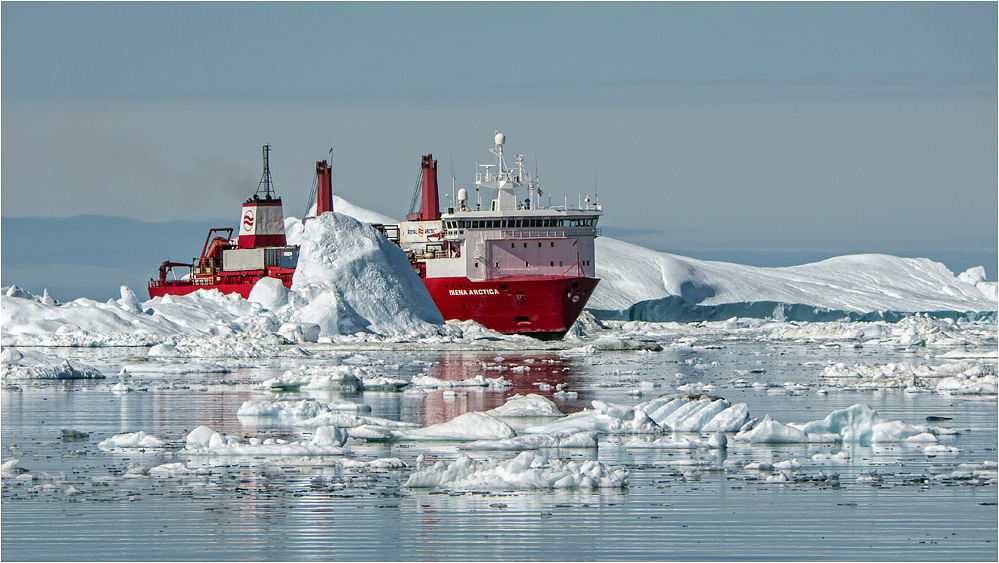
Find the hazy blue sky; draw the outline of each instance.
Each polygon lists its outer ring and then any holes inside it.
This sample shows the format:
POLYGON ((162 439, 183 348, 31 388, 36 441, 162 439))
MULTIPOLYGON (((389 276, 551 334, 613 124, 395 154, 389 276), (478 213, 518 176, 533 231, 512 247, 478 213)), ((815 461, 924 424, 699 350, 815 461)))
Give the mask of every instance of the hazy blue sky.
POLYGON ((155 221, 225 218, 235 223, 240 202, 254 191, 260 176, 260 146, 270 142, 273 180, 290 216, 303 214, 316 162, 335 147, 335 192, 357 204, 400 218, 407 210, 422 154, 433 152, 440 162, 441 184, 448 186, 452 160, 459 185, 471 181, 474 163, 487 161, 494 129, 506 132, 508 152, 525 154, 549 194, 593 192, 595 177, 609 232, 651 247, 695 254, 720 250, 849 252, 868 251, 918 255, 971 250, 995 258, 999 206, 997 124, 997 4, 993 2, 781 3, 53 3, 2 3, 2 215, 12 217, 105 214, 155 221))

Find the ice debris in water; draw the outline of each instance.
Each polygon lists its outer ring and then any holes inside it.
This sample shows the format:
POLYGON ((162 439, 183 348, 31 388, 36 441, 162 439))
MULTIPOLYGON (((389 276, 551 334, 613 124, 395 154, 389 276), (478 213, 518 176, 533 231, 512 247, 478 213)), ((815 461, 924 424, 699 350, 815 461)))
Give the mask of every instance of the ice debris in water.
POLYGON ((513 383, 503 378, 487 378, 481 375, 467 379, 458 381, 445 380, 430 376, 414 376, 411 382, 413 386, 445 389, 467 387, 483 387, 491 389, 501 389, 512 386, 513 383))
POLYGON ((635 407, 644 411, 659 425, 668 430, 684 432, 713 432, 717 431, 730 432, 738 431, 749 419, 748 406, 744 403, 734 404, 720 397, 709 395, 665 395, 656 399, 639 404, 635 407))
POLYGON ((940 393, 962 395, 997 394, 997 378, 994 368, 979 362, 967 361, 957 361, 934 367, 906 362, 896 362, 871 366, 861 365, 847 366, 843 363, 827 366, 819 376, 829 385, 850 389, 903 389, 909 392, 935 391, 940 393))
POLYGON ((597 432, 590 432, 580 432, 569 435, 522 435, 507 439, 499 440, 478 440, 460 445, 458 449, 469 450, 498 450, 515 451, 545 449, 563 449, 598 448, 597 432))
POLYGON ((869 406, 861 404, 856 404, 848 408, 832 412, 824 419, 801 424, 783 424, 773 419, 768 415, 751 429, 746 429, 735 435, 734 440, 755 443, 808 443, 853 442, 863 444, 890 442, 906 442, 910 443, 937 442, 936 433, 941 433, 940 428, 910 425, 900 421, 886 421, 869 406))
POLYGON ((221 434, 203 424, 187 435, 184 453, 204 455, 229 455, 240 456, 279 455, 292 456, 339 455, 346 452, 342 447, 347 439, 347 432, 332 426, 322 426, 315 428, 313 438, 309 440, 291 441, 278 438, 254 438, 244 439, 238 436, 221 434))
POLYGON ((573 434, 581 432, 593 431, 605 434, 658 434, 663 432, 663 428, 650 418, 646 412, 640 409, 615 405, 601 401, 592 401, 593 409, 586 409, 546 424, 530 426, 524 431, 533 434, 573 434))
POLYGON ((406 482, 405 486, 412 488, 438 488, 452 490, 472 490, 476 489, 499 490, 574 489, 621 488, 627 486, 628 472, 626 468, 607 466, 597 461, 566 461, 548 458, 533 452, 523 452, 514 458, 506 461, 495 460, 477 461, 465 455, 460 456, 452 462, 440 461, 428 467, 423 466, 423 454, 418 458, 416 470, 406 482))
POLYGON ((167 442, 155 436, 147 434, 142 431, 131 433, 118 434, 99 442, 98 447, 102 450, 108 451, 113 450, 144 449, 147 448, 160 448, 167 442))
POLYGON ((298 420, 312 418, 325 411, 325 407, 315 399, 310 399, 298 401, 270 401, 265 399, 245 401, 237 411, 236 416, 276 418, 282 420, 298 420))
POLYGON ((395 432, 396 437, 408 440, 458 440, 462 441, 477 440, 501 440, 515 437, 517 433, 505 422, 482 412, 468 412, 454 418, 450 421, 425 427, 395 432))
POLYGON ((565 415, 560 410, 555 403, 543 396, 536 394, 521 395, 517 394, 507 399, 505 404, 485 412, 495 417, 560 417, 565 415))
POLYGON ((625 444, 625 448, 642 449, 725 449, 729 440, 723 431, 715 431, 707 441, 691 437, 683 438, 667 437, 669 438, 659 438, 653 441, 641 440, 633 440, 625 444))
POLYGON ((33 351, 24 353, 12 347, 4 347, 0 355, 0 379, 105 379, 104 375, 98 369, 83 365, 76 361, 72 362, 38 352, 33 351))

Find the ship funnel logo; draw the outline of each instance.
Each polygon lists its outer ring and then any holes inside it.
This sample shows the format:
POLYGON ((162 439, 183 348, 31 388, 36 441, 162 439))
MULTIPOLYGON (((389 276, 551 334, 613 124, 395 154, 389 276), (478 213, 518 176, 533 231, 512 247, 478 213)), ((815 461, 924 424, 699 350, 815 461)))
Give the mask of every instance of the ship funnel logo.
POLYGON ((254 223, 254 214, 252 210, 247 210, 243 217, 242 224, 246 231, 252 230, 254 223))

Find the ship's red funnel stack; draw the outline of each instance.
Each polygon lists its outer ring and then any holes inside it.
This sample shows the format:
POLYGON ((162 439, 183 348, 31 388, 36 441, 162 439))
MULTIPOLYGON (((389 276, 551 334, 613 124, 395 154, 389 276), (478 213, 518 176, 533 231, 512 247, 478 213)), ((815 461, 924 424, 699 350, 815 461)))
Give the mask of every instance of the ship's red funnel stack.
POLYGON ((437 180, 437 163, 432 157, 432 153, 422 157, 423 190, 422 188, 423 202, 421 220, 426 221, 435 221, 441 218, 437 180))
POLYGON ((316 162, 317 186, 317 206, 316 217, 327 211, 332 212, 333 206, 331 176, 331 169, 325 160, 316 162))

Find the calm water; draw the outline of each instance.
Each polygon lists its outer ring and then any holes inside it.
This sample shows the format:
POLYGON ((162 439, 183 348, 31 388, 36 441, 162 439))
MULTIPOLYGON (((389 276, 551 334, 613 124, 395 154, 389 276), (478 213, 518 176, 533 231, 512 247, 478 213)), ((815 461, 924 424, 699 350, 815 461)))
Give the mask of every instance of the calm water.
MULTIPOLYGON (((429 424, 502 404, 513 393, 538 392, 537 382, 578 392, 572 401, 556 401, 565 413, 581 409, 594 399, 630 404, 668 392, 683 382, 712 383, 714 393, 749 405, 752 416, 768 415, 785 422, 805 422, 856 403, 867 403, 887 418, 922 425, 928 415, 952 417, 940 425, 961 430, 943 443, 960 447, 960 454, 926 457, 920 448, 900 445, 875 447, 820 445, 762 448, 732 443, 726 452, 625 449, 630 437, 602 437, 598 451, 549 451, 550 457, 596 457, 604 463, 627 466, 632 471, 627 489, 592 492, 474 492, 411 490, 402 487, 411 470, 335 470, 332 458, 190 458, 177 454, 188 431, 201 424, 246 436, 298 436, 290 427, 238 419, 234 413, 245 400, 274 396, 252 384, 300 364, 352 361, 349 355, 322 352, 307 360, 228 361, 229 373, 183 373, 185 362, 165 364, 137 361, 143 350, 62 350, 112 375, 125 365, 142 391, 114 395, 108 382, 18 382, 19 390, 2 390, 2 454, 38 476, 45 471, 55 479, 22 484, 5 477, 2 492, 2 559, 8 560, 528 560, 997 560, 997 486, 930 477, 955 470, 958 464, 997 460, 997 405, 994 397, 976 400, 896 391, 818 393, 817 375, 827 363, 927 362, 924 356, 885 348, 833 348, 730 338, 715 346, 670 347, 659 353, 608 352, 592 355, 451 352, 407 354, 398 351, 364 352, 360 361, 392 376, 407 377, 423 371, 445 379, 502 375, 516 384, 507 391, 469 390, 467 397, 446 398, 440 393, 290 394, 287 398, 345 399, 372 405, 372 415, 429 424), (820 480, 787 484, 764 484, 740 468, 751 461, 778 461, 799 459, 804 474, 839 473, 839 485, 820 480), (143 430, 170 442, 164 453, 123 455, 100 451, 96 444, 112 434, 143 430), (129 469, 176 461, 209 468, 211 474, 171 479, 127 476, 129 469), (732 387, 736 377, 773 383, 798 382, 811 386, 800 394, 732 387), (812 454, 849 451, 848 463, 813 463, 812 454), (62 441, 61 427, 90 432, 89 440, 62 441), (662 386, 640 398, 628 395, 643 380, 662 386), (855 482, 874 470, 884 479, 876 485, 855 482), (506 371, 482 369, 500 355, 506 371), (68 497, 63 491, 70 483, 83 492, 68 497), (758 370, 748 376, 734 370, 758 370)), ((411 464, 421 452, 433 459, 454 459, 457 449, 445 444, 352 445, 351 459, 398 457, 411 464)), ((514 455, 480 451, 474 457, 514 455)))

